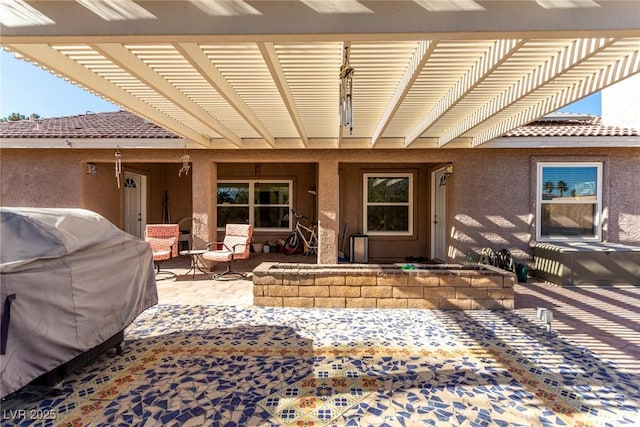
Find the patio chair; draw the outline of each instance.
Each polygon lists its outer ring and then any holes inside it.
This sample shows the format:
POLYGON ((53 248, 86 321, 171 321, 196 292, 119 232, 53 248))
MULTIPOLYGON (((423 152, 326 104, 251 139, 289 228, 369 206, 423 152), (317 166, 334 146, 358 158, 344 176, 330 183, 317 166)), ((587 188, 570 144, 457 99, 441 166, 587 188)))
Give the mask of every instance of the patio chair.
POLYGON ((178 221, 179 229, 180 229, 179 248, 181 250, 188 250, 192 249, 191 244, 191 234, 192 222, 193 218, 190 216, 184 217, 178 221))
MULTIPOLYGON (((156 279, 159 280, 158 275, 163 274, 167 274, 175 278, 176 274, 170 271, 164 270, 160 270, 160 264, 165 261, 178 256, 178 248, 180 233, 179 224, 147 224, 145 230, 145 241, 150 245, 153 252, 153 259, 156 270, 156 279)), ((162 278, 166 279, 167 277, 162 278)))
POLYGON ((202 256, 202 258, 209 261, 226 263, 226 269, 224 272, 212 275, 212 279, 217 280, 230 280, 236 277, 247 277, 245 273, 234 271, 231 269, 231 265, 235 260, 248 259, 250 255, 250 246, 252 238, 253 228, 251 225, 243 224, 227 224, 225 230, 224 242, 210 242, 207 246, 207 251, 202 256))

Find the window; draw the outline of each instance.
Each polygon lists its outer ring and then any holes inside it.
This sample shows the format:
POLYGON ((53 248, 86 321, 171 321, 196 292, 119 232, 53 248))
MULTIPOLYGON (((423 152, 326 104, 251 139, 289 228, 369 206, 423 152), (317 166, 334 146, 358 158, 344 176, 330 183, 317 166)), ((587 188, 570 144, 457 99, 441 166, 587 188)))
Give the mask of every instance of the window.
POLYGON ((601 240, 602 163, 538 163, 537 241, 566 241, 601 240))
POLYGON ((364 233, 371 235, 413 235, 413 175, 406 173, 387 173, 385 174, 364 174, 364 233))
POLYGON ((292 181, 265 181, 219 181, 217 188, 217 227, 222 230, 227 223, 246 223, 251 224, 258 230, 268 230, 273 231, 290 230, 289 210, 291 206, 291 196, 292 181))

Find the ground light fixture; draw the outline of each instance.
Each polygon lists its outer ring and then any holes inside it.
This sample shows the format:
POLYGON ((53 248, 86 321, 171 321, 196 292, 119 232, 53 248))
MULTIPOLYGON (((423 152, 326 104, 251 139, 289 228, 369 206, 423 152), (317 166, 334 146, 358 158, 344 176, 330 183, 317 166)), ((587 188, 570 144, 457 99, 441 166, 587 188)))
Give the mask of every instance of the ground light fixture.
POLYGON ((551 323, 553 320, 553 313, 551 309, 546 308, 538 307, 537 311, 537 315, 539 319, 545 322, 547 332, 551 332, 551 323))

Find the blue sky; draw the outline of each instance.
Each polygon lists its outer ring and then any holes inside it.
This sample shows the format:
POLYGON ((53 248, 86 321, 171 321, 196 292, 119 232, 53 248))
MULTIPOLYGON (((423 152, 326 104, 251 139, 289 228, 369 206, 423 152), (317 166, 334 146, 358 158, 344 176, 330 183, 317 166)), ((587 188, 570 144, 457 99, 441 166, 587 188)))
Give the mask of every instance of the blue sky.
MULTIPOLYGON (((0 117, 5 117, 12 113, 19 113, 27 116, 33 113, 37 113, 42 117, 56 117, 70 115, 84 114, 88 111, 94 112, 117 111, 119 107, 87 92, 23 60, 16 60, 11 53, 0 51, 0 117)), ((598 93, 561 109, 560 111, 580 113, 601 114, 600 94, 598 93)))

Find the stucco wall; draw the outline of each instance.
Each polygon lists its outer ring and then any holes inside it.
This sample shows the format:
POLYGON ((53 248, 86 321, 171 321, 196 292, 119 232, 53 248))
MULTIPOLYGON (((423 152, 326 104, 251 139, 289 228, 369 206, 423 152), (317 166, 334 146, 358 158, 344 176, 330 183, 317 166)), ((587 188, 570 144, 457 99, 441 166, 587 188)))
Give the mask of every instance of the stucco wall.
POLYGON ((97 175, 83 174, 83 196, 80 203, 84 207, 99 213, 104 216, 119 227, 124 228, 124 201, 123 192, 124 172, 131 172, 147 176, 148 203, 147 208, 147 223, 163 223, 163 202, 164 192, 168 191, 170 220, 176 222, 184 217, 191 216, 192 209, 191 204, 192 193, 191 188, 191 175, 178 177, 177 173, 179 166, 175 164, 155 163, 123 162, 122 169, 121 185, 119 189, 116 182, 114 164, 95 162, 97 175))
POLYGON ((640 245, 640 149, 630 149, 628 150, 610 150, 608 153, 611 161, 609 171, 609 194, 610 204, 608 212, 608 241, 634 245, 640 245))
POLYGON ((0 203, 4 206, 16 207, 20 206, 33 207, 39 206, 54 207, 83 207, 81 202, 84 167, 82 160, 84 156, 80 153, 74 150, 0 150, 0 176, 1 188, 0 203))
MULTIPOLYGON (((603 193, 604 236, 607 241, 640 246, 640 195, 637 184, 640 173, 640 150, 636 148, 586 149, 481 149, 395 150, 195 150, 189 151, 196 168, 213 168, 221 178, 254 175, 254 164, 246 159, 260 159, 262 176, 296 177, 296 207, 305 214, 322 211, 322 206, 312 208, 312 203, 319 203, 325 199, 311 197, 306 191, 314 185, 323 163, 341 165, 339 180, 342 208, 337 223, 340 228, 345 218, 351 218, 348 234, 362 230, 351 226, 361 219, 361 214, 352 212, 352 197, 361 197, 361 177, 344 165, 355 164, 386 168, 392 164, 424 167, 451 162, 455 164, 455 172, 447 182, 448 236, 450 236, 449 261, 463 262, 469 251, 476 253, 486 246, 510 248, 516 257, 524 261, 532 256, 535 215, 535 164, 538 159, 562 161, 591 158, 603 160, 605 187, 603 193)), ((60 206, 93 208, 114 217, 115 199, 110 194, 115 185, 113 174, 113 150, 93 150, 57 149, 45 150, 8 149, 0 151, 1 203, 5 206, 60 206), (85 162, 98 163, 100 183, 85 173, 85 162)), ((196 191, 198 195, 213 192, 214 178, 191 189, 191 178, 198 171, 192 170, 187 181, 177 177, 178 161, 183 152, 178 150, 123 150, 123 164, 149 171, 151 183, 163 183, 149 193, 149 220, 161 221, 161 194, 167 188, 170 192, 171 212, 176 221, 189 212, 191 192, 196 191)), ((426 225, 420 227, 418 247, 428 254, 429 185, 425 192, 420 190, 418 216, 426 225)), ((214 240, 215 229, 208 225, 199 232, 210 234, 202 240, 214 240)), ((382 248, 370 246, 371 256, 380 255, 382 248)), ((333 191, 318 182, 318 192, 333 191)), ((212 212, 208 202, 205 210, 212 212)))
POLYGON ((120 228, 124 228, 123 211, 123 200, 121 190, 118 189, 116 184, 114 163, 94 163, 96 167, 96 175, 91 175, 86 173, 82 175, 83 183, 83 191, 82 198, 80 202, 82 207, 99 213, 120 228))
POLYGON ((528 258, 530 252, 532 215, 535 196, 531 191, 531 185, 529 153, 521 151, 468 150, 460 153, 455 162, 455 173, 448 181, 448 214, 450 221, 452 239, 449 250, 449 258, 457 262, 464 262, 469 254, 477 258, 482 248, 488 246, 497 250, 503 247, 509 248, 516 258, 528 258))
POLYGON ((406 257, 429 257, 430 225, 430 205, 429 170, 436 166, 431 164, 405 163, 340 163, 340 206, 341 232, 346 220, 347 227, 344 251, 347 257, 349 256, 349 236, 362 233, 364 229, 363 218, 364 201, 363 184, 363 173, 381 173, 410 172, 414 175, 413 188, 413 198, 416 202, 413 207, 413 234, 409 236, 381 236, 372 235, 368 237, 369 244, 368 251, 370 260, 385 261, 404 261, 406 257))

